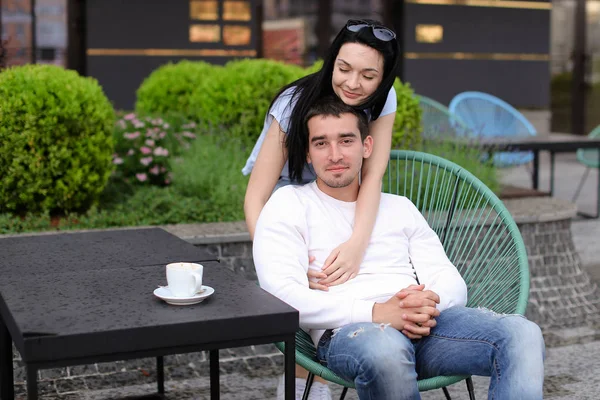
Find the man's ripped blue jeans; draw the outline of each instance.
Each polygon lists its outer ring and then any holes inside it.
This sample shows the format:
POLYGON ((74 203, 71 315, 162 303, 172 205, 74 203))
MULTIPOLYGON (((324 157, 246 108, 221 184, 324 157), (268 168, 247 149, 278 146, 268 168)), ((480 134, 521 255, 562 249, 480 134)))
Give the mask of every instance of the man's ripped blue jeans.
POLYGON ((475 375, 490 376, 489 399, 542 399, 544 372, 543 364, 545 347, 539 326, 521 316, 497 314, 488 310, 462 307, 454 307, 443 311, 437 319, 437 326, 431 330, 431 334, 413 342, 399 331, 386 324, 364 323, 351 324, 335 330, 331 336, 324 335, 317 348, 317 356, 320 362, 345 379, 354 382, 360 399, 395 399, 420 399, 416 380, 443 375, 475 375))

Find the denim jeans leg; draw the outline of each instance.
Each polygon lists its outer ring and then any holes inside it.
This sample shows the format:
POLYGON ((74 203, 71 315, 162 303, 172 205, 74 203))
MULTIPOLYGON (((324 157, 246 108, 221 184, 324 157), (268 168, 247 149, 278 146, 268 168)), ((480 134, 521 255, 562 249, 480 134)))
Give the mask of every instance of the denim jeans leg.
POLYGON ((498 314, 488 310, 462 307, 453 307, 442 312, 437 319, 437 325, 428 336, 420 340, 415 346, 418 378, 425 378, 442 375, 456 375, 460 374, 490 376, 488 399, 516 399, 525 400, 542 399, 543 391, 544 368, 543 364, 545 349, 540 327, 519 315, 498 314))
POLYGON ((414 346, 410 340, 399 331, 385 324, 365 323, 349 324, 335 331, 334 335, 328 340, 322 340, 317 349, 317 356, 321 362, 342 378, 354 382, 360 400, 383 400, 420 399, 417 383, 414 346))

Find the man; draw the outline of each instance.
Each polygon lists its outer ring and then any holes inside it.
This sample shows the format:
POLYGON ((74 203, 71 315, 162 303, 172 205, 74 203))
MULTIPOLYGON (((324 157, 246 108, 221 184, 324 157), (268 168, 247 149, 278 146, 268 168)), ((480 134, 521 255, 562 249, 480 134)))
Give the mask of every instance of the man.
POLYGON ((288 186, 277 190, 261 212, 255 232, 253 252, 258 277, 262 287, 300 311, 300 324, 311 336, 317 348, 317 358, 338 375, 355 383, 359 399, 419 399, 417 379, 441 375, 490 375, 489 397, 495 399, 542 399, 544 343, 539 327, 521 316, 497 314, 487 310, 466 308, 467 292, 465 282, 447 257, 437 236, 413 204, 405 197, 382 194, 378 214, 369 245, 357 276, 343 284, 323 291, 309 289, 307 273, 309 269, 319 271, 331 250, 348 239, 352 232, 362 161, 371 155, 373 139, 369 135, 365 114, 331 98, 313 106, 306 119, 305 127, 308 135, 307 162, 311 162, 318 180, 303 186, 288 186))

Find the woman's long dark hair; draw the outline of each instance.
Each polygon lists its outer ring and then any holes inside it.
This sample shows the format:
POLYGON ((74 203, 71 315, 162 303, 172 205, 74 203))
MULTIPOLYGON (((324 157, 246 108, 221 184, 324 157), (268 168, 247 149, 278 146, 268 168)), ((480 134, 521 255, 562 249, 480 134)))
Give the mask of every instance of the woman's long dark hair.
MULTIPOLYGON (((357 32, 351 32, 344 26, 335 38, 324 59, 322 68, 317 72, 302 78, 284 87, 277 95, 271 104, 286 90, 293 87, 292 100, 288 106, 296 102, 291 114, 285 144, 288 153, 289 171, 290 180, 300 182, 306 161, 306 155, 308 147, 308 137, 304 128, 306 114, 315 101, 328 95, 335 95, 332 86, 332 77, 335 61, 342 46, 346 43, 359 43, 370 47, 380 52, 384 59, 384 72, 382 81, 373 94, 362 104, 356 108, 370 111, 371 121, 378 118, 386 101, 389 92, 398 73, 399 65, 399 47, 396 39, 386 42, 380 40, 375 37, 371 28, 366 27, 357 32)), ((381 22, 370 20, 363 20, 374 25, 382 26, 381 22)))

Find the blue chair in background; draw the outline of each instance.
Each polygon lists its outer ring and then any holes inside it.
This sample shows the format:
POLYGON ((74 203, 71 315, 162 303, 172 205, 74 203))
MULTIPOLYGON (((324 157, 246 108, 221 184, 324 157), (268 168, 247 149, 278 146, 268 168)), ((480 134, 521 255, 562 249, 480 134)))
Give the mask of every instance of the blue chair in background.
MULTIPOLYGON (((469 134, 473 137, 510 137, 535 136, 537 132, 531 123, 516 109, 504 101, 494 96, 480 92, 471 91, 458 94, 452 100, 449 106, 449 111, 461 119, 470 129, 469 134)), ((499 167, 515 166, 530 163, 533 159, 533 152, 499 152, 494 154, 494 164, 499 167)))
POLYGON ((458 117, 451 114, 448 108, 444 105, 428 97, 420 95, 416 95, 419 100, 419 105, 422 111, 423 138, 435 138, 447 136, 456 137, 465 135, 469 129, 465 123, 458 117))

